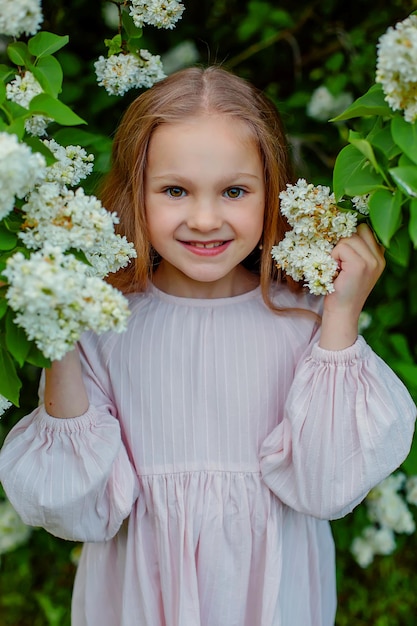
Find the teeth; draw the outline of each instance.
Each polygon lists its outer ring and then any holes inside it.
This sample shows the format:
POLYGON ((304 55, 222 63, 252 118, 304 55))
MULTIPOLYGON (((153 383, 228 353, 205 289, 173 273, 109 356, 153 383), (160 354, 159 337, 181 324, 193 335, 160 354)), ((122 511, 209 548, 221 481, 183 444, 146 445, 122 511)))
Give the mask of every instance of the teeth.
POLYGON ((202 248, 206 248, 208 249, 217 247, 221 246, 224 242, 214 242, 206 243, 208 244, 198 242, 194 242, 193 244, 195 247, 202 248))

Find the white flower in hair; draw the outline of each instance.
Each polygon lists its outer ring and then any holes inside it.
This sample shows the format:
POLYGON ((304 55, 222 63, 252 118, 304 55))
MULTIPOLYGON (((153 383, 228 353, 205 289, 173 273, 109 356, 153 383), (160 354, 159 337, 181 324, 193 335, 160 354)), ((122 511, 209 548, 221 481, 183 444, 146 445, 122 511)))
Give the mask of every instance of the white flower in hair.
POLYGON ((271 249, 271 253, 278 267, 284 270, 287 275, 298 281, 304 280, 311 293, 318 295, 323 295, 334 292, 333 282, 338 270, 338 264, 331 256, 332 249, 342 237, 350 237, 356 230, 357 219, 354 213, 349 211, 343 212, 336 206, 334 194, 330 192, 330 188, 319 185, 315 186, 308 183, 303 179, 299 179, 295 185, 287 184, 287 188, 280 195, 280 211, 287 219, 292 229, 286 233, 284 239, 271 249))
POLYGON ((6 217, 13 209, 16 197, 20 199, 24 198, 45 176, 46 164, 44 157, 38 153, 32 153, 29 147, 23 143, 19 143, 17 136, 6 133, 0 133, 0 219, 6 217))
MULTIPOLYGON (((6 85, 6 95, 8 99, 27 109, 32 99, 36 96, 43 92, 41 85, 30 71, 26 71, 23 76, 18 75, 11 82, 6 85)), ((31 116, 25 120, 25 128, 28 133, 35 136, 41 136, 45 134, 47 125, 53 120, 51 118, 36 114, 31 116)))
POLYGON ((173 29, 176 23, 181 18, 185 8, 184 5, 176 0, 132 0, 131 3, 130 13, 136 26, 140 28, 145 24, 154 26, 158 28, 173 29))
POLYGON ((391 27, 380 37, 377 47, 377 59, 376 82, 381 84, 388 105, 394 110, 403 110, 405 121, 412 123, 417 120, 417 66, 416 62, 417 54, 417 15, 411 15, 404 20, 391 27))
POLYGON ((16 313, 14 322, 24 329, 29 339, 34 341, 41 352, 47 357, 53 359, 60 359, 71 349, 85 330, 92 330, 99 334, 111 330, 117 332, 125 330, 129 312, 126 298, 117 290, 99 278, 88 275, 87 264, 77 260, 72 254, 64 254, 59 248, 46 245, 44 249, 34 252, 28 260, 19 251, 8 259, 6 268, 3 273, 10 283, 6 295, 9 305, 16 313))
POLYGON ((94 63, 97 79, 99 86, 103 86, 110 95, 122 95, 132 88, 149 88, 155 83, 165 78, 161 60, 159 55, 153 55, 146 50, 141 49, 137 55, 120 53, 106 58, 102 56, 94 63))
POLYGON ((30 35, 34 35, 39 29, 43 19, 40 0, 0 0, 0 34, 18 38, 23 34, 30 35))

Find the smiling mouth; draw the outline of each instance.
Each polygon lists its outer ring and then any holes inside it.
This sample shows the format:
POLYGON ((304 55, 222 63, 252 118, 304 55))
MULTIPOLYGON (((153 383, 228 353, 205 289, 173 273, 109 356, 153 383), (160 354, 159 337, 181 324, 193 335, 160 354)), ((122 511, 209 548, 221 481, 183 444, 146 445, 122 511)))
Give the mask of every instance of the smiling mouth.
POLYGON ((201 242, 188 242, 188 244, 194 246, 198 248, 209 249, 218 247, 222 246, 225 242, 226 241, 218 241, 216 242, 209 242, 205 243, 201 242))
POLYGON ((200 241, 183 241, 179 242, 191 252, 197 255, 204 256, 215 256, 219 255, 225 251, 229 246, 232 240, 224 240, 208 241, 204 242, 200 241))

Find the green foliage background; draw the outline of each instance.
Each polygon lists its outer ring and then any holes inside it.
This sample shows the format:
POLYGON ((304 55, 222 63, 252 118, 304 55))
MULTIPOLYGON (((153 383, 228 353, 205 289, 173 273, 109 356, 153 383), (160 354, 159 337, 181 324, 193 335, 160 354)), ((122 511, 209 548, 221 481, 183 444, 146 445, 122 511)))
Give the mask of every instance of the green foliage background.
MULTIPOLYGON (((353 4, 342 0, 299 1, 287 0, 183 0, 187 10, 173 31, 161 31, 150 27, 144 28, 143 47, 162 55, 184 40, 191 40, 198 49, 200 64, 220 63, 256 84, 270 96, 282 113, 289 137, 297 174, 316 184, 332 185, 332 173, 337 154, 347 142, 348 124, 319 122, 308 117, 306 107, 314 90, 323 84, 335 95, 347 90, 357 99, 374 83, 377 39, 392 25, 408 16, 417 6, 412 0, 356 0, 353 4)), ((105 23, 101 11, 101 3, 84 0, 44 0, 43 5, 45 21, 41 29, 70 37, 69 44, 56 55, 63 67, 65 79, 62 100, 88 122, 86 148, 96 155, 95 172, 84 185, 88 192, 93 192, 97 181, 108 166, 111 138, 122 112, 137 93, 129 92, 124 97, 111 97, 96 84, 92 62, 106 52, 103 41, 115 34, 105 23)), ((349 546, 364 524, 364 510, 360 506, 353 514, 332 524, 338 552, 337 558, 339 603, 337 625, 413 626, 417 612, 416 535, 400 539, 397 551, 390 557, 380 557, 366 570, 359 569, 350 555, 349 546)), ((73 556, 79 547, 56 539, 41 530, 34 530, 29 543, 0 558, 0 626, 68 626, 71 589, 75 568, 73 556)), ((370 344, 402 378, 417 402, 417 257, 414 249, 407 264, 401 266, 389 260, 387 268, 365 307, 373 319, 365 335, 370 344)), ((36 405, 39 370, 28 366, 25 371, 25 389, 20 408, 9 412, 0 424, 0 437, 4 437, 13 424, 36 405)), ((403 467, 411 474, 417 474, 417 449, 416 445, 403 467)), ((72 143, 77 143, 77 128, 67 129, 72 143)))

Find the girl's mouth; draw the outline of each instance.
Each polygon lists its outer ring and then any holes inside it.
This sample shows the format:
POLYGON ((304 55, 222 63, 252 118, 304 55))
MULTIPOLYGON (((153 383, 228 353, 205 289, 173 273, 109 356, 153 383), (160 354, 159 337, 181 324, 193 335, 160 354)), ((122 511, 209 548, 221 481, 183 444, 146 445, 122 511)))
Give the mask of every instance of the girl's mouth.
POLYGON ((225 242, 222 241, 218 242, 210 242, 206 243, 200 242, 189 242, 190 245, 193 245, 197 247, 202 248, 208 249, 218 247, 224 244, 224 243, 225 242))
POLYGON ((202 256, 214 256, 222 253, 228 247, 232 240, 227 240, 225 241, 209 241, 205 242, 195 241, 181 241, 182 245, 195 254, 202 256))

